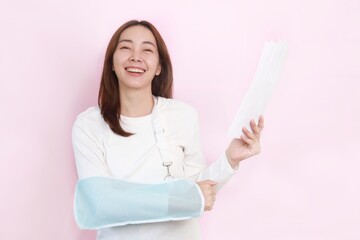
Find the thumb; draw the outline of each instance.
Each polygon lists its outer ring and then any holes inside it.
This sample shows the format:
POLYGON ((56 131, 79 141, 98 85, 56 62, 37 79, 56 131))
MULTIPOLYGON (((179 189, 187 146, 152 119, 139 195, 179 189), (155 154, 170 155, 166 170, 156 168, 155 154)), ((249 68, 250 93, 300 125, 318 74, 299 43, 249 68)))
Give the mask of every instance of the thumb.
POLYGON ((209 179, 204 181, 203 182, 208 184, 212 186, 214 186, 218 183, 212 180, 209 179))

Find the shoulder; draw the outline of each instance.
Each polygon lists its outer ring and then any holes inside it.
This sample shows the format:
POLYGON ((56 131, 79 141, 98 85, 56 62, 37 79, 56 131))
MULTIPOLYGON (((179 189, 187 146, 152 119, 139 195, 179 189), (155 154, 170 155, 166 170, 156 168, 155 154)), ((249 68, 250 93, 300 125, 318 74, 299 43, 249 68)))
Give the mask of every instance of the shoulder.
POLYGON ((183 130, 188 130, 188 128, 192 129, 193 127, 198 125, 198 113, 194 107, 184 102, 177 100, 171 99, 159 98, 157 107, 159 112, 160 118, 166 126, 171 126, 172 129, 183 130))
POLYGON ((179 100, 163 98, 162 97, 158 97, 158 107, 159 111, 163 112, 166 114, 174 115, 178 115, 187 118, 191 117, 192 118, 197 118, 198 113, 194 107, 186 103, 179 100))
POLYGON ((91 107, 90 107, 84 111, 80 113, 77 115, 77 119, 90 120, 94 120, 92 121, 100 120, 98 119, 103 117, 101 115, 100 108, 97 106, 93 106, 91 107))
POLYGON ((102 131, 107 125, 103 119, 100 109, 98 106, 93 106, 82 112, 76 117, 73 128, 75 128, 88 129, 94 131, 98 131, 96 130, 102 131))

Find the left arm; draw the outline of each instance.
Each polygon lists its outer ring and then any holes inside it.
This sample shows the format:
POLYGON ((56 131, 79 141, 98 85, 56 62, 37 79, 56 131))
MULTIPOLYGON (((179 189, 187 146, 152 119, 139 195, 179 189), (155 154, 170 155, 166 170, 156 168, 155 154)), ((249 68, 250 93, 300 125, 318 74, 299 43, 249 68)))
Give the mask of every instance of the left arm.
POLYGON ((226 150, 225 153, 220 156, 217 161, 213 162, 210 166, 206 167, 201 150, 200 138, 200 134, 197 115, 195 115, 194 124, 191 130, 192 133, 189 137, 189 143, 185 150, 184 169, 187 178, 192 178, 198 181, 209 179, 213 181, 217 182, 216 189, 219 190, 231 177, 236 171, 240 161, 260 153, 260 133, 264 126, 264 118, 261 116, 257 125, 253 119, 250 123, 252 130, 252 132, 244 128, 243 131, 244 135, 241 136, 240 139, 233 139, 226 150))

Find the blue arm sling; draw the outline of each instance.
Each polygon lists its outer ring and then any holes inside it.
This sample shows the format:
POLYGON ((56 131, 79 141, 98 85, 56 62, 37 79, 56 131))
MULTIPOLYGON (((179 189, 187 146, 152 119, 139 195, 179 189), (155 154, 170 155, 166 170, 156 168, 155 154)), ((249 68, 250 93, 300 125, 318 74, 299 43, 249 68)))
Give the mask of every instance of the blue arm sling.
POLYGON ((143 184, 105 177, 90 177, 78 180, 75 191, 74 210, 76 222, 81 229, 98 229, 107 227, 120 226, 128 224, 135 224, 176 220, 182 220, 200 216, 204 208, 204 202, 201 191, 195 182, 187 180, 175 180, 167 181, 157 184, 143 184))

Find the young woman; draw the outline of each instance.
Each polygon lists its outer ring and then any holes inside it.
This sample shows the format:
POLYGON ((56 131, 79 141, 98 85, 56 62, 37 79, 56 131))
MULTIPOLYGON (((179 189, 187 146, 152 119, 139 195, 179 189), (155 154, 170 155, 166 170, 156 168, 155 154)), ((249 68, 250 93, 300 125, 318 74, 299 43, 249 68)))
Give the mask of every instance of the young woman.
POLYGON ((80 228, 98 229, 97 240, 134 239, 200 239, 197 217, 204 211, 212 209, 217 191, 235 172, 240 161, 260 153, 260 133, 263 127, 263 117, 258 122, 250 121, 251 131, 244 128, 242 136, 238 139, 233 139, 226 150, 213 164, 206 168, 200 147, 198 120, 196 111, 189 105, 172 99, 172 85, 173 81, 171 61, 165 44, 161 36, 154 26, 148 22, 134 20, 124 24, 112 36, 106 52, 98 100, 99 107, 92 107, 78 115, 73 127, 73 145, 79 179, 75 197, 75 216, 80 228))

